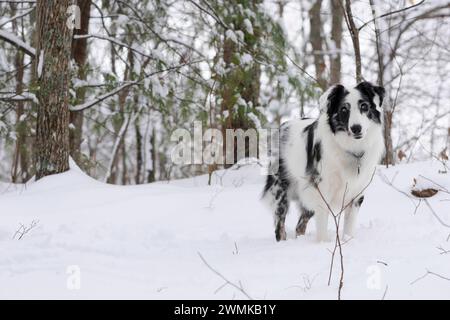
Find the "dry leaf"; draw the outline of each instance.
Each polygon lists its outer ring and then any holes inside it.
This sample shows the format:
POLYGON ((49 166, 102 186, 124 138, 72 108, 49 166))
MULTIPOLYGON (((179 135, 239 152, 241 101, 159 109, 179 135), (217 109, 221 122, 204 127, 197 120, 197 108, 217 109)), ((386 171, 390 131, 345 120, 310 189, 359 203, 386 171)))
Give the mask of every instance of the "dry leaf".
POLYGON ((431 188, 427 188, 429 189, 417 190, 413 189, 410 193, 416 197, 421 198, 428 198, 434 196, 436 193, 437 195, 438 190, 431 188))
POLYGON ((449 159, 447 153, 447 147, 445 148, 440 152, 439 157, 442 159, 440 160, 447 161, 449 159))
POLYGON ((401 161, 405 158, 406 158, 407 155, 401 150, 399 150, 397 154, 399 160, 401 161))

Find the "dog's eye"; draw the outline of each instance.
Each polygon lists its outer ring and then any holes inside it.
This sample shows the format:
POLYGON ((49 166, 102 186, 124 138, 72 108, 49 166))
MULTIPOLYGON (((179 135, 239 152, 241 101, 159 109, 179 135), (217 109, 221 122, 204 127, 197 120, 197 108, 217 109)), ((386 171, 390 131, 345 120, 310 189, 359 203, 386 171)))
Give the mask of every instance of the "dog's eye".
POLYGON ((368 111, 369 107, 370 106, 366 103, 361 103, 360 107, 361 111, 366 112, 364 111, 368 111))
POLYGON ((342 106, 341 111, 341 112, 344 116, 345 115, 349 112, 349 105, 350 104, 346 103, 342 106))

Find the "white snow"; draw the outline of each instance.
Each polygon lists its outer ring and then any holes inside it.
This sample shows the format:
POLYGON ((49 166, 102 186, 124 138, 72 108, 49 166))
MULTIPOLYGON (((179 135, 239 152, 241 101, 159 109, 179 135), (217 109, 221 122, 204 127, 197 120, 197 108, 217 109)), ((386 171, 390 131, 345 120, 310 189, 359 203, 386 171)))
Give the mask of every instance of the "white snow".
POLYGON ((226 39, 229 39, 235 43, 238 43, 238 39, 234 31, 230 29, 228 29, 225 33, 226 39))
POLYGON ((22 48, 26 53, 31 55, 34 56, 36 52, 36 50, 28 44, 23 41, 17 36, 5 30, 0 30, 0 37, 4 39, 6 41, 16 46, 22 48))
POLYGON ((249 118, 254 124, 256 128, 256 129, 260 129, 262 128, 261 123, 259 119, 256 114, 252 113, 254 112, 249 112, 247 115, 249 118))
POLYGON ((10 93, 1 95, 0 98, 3 99, 13 101, 17 101, 30 100, 38 104, 39 102, 35 94, 28 92, 24 92, 21 94, 10 93))
POLYGON ((39 57, 37 71, 38 77, 39 79, 42 75, 45 59, 45 54, 43 49, 40 53, 39 57))
POLYGON ((240 61, 242 65, 245 65, 249 64, 253 61, 253 57, 249 54, 245 53, 241 56, 240 61))
POLYGON ((254 32, 252 24, 250 20, 246 18, 243 22, 245 26, 247 32, 252 35, 254 34, 254 32))
POLYGON ((153 77, 152 80, 152 88, 155 94, 163 98, 167 97, 167 96, 169 92, 169 88, 161 82, 159 78, 155 77, 153 77))
MULTIPOLYGON (((333 243, 316 243, 313 221, 309 225, 306 236, 295 239, 296 211, 292 209, 287 221, 288 241, 275 243, 271 215, 259 201, 264 179, 258 165, 216 172, 211 186, 207 186, 207 176, 140 186, 113 186, 94 181, 75 168, 66 173, 24 185, 0 184, 0 299, 27 298, 92 299, 96 298, 183 299, 241 299, 246 298, 229 285, 214 293, 224 282, 201 261, 198 252, 213 267, 231 281, 241 283, 251 297, 263 299, 336 299, 339 270, 337 261, 331 285, 326 286, 333 243), (38 225, 19 240, 12 239, 21 222, 27 228, 34 220, 38 225)), ((431 274, 412 284, 428 271, 450 278, 450 253, 444 254, 440 248, 450 251, 449 229, 442 225, 424 203, 415 211, 418 201, 408 197, 413 179, 422 175, 450 189, 449 175, 437 173, 442 168, 436 161, 395 166, 388 169, 381 168, 367 192, 360 214, 356 237, 344 245, 345 276, 342 297, 348 299, 387 299, 450 299, 450 282, 431 274), (391 181, 396 190, 383 181, 391 181)), ((450 223, 449 194, 441 192, 427 201, 443 222, 450 223)))

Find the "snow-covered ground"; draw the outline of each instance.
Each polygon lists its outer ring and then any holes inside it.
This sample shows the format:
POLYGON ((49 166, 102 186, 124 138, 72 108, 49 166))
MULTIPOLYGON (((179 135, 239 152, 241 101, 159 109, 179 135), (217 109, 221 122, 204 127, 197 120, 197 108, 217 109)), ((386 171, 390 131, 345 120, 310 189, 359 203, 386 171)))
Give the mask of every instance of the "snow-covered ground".
MULTIPOLYGON (((76 169, 23 186, 0 185, 0 298, 52 298, 69 299, 76 298, 209 299, 241 299, 246 297, 230 285, 220 288, 224 282, 200 259, 199 252, 211 267, 236 284, 241 283, 246 292, 254 299, 336 299, 340 264, 337 260, 331 286, 327 286, 332 244, 315 242, 314 222, 310 223, 305 237, 295 239, 294 235, 297 213, 292 208, 287 223, 288 241, 276 243, 270 214, 259 200, 264 178, 256 166, 246 166, 236 170, 221 171, 216 175, 212 186, 207 186, 207 176, 141 186, 111 186, 93 180, 76 169), (19 240, 21 233, 14 235, 21 225, 30 226, 33 220, 38 224, 19 240)), ((442 191, 427 201, 442 221, 438 221, 424 201, 416 210, 418 202, 408 197, 414 179, 422 175, 450 190, 450 173, 440 174, 441 165, 437 162, 423 162, 380 169, 366 193, 366 199, 362 207, 356 237, 344 245, 345 278, 342 299, 412 299, 427 298, 450 299, 450 282, 438 276, 450 278, 450 249, 449 230, 441 222, 450 224, 450 194, 442 191), (413 282, 428 271, 435 273, 413 282), (393 187, 387 184, 382 176, 393 182, 393 187)))

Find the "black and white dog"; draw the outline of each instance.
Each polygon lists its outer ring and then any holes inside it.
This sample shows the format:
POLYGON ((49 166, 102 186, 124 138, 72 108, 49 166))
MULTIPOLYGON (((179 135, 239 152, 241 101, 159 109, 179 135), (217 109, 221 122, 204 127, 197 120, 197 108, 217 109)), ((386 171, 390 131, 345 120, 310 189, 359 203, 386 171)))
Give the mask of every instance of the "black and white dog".
POLYGON ((353 236, 356 216, 364 199, 363 192, 369 183, 376 167, 385 151, 383 137, 383 116, 382 105, 385 92, 384 88, 375 86, 368 82, 361 82, 354 88, 347 88, 342 85, 331 86, 320 98, 320 115, 317 120, 306 119, 289 121, 280 127, 279 167, 276 173, 268 175, 262 198, 269 203, 274 212, 276 241, 286 240, 285 219, 291 201, 296 202, 301 213, 296 229, 296 235, 304 235, 309 219, 314 216, 316 221, 317 240, 328 241, 328 218, 331 209, 334 214, 340 213, 345 206, 344 234, 353 236))

